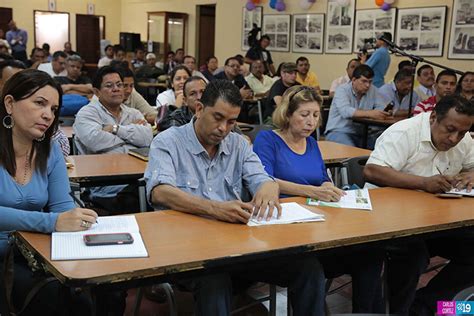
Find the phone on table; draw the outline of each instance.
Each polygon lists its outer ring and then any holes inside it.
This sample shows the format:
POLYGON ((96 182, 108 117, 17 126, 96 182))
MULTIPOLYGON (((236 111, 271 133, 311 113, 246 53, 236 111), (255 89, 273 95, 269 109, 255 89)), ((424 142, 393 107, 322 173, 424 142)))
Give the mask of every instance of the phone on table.
POLYGON ((106 233, 102 234, 87 234, 83 236, 84 241, 87 246, 110 245, 130 244, 134 242, 133 236, 129 233, 106 233))
POLYGON ((393 100, 392 102, 388 103, 384 109, 383 111, 385 112, 389 112, 389 111, 393 110, 394 106, 393 100))

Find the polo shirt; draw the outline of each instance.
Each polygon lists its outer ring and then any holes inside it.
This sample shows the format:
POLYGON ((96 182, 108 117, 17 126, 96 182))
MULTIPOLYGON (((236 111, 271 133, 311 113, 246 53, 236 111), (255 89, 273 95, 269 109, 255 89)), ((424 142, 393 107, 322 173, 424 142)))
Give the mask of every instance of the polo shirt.
POLYGON ((375 50, 375 51, 367 61, 366 64, 372 68, 374 72, 373 85, 378 88, 384 84, 384 77, 389 67, 390 63, 390 56, 387 48, 383 46, 375 50))
POLYGON ((320 84, 317 76, 314 72, 310 71, 308 71, 308 72, 305 79, 303 80, 302 76, 297 72, 296 78, 296 82, 297 82, 302 85, 312 87, 320 87, 320 84))

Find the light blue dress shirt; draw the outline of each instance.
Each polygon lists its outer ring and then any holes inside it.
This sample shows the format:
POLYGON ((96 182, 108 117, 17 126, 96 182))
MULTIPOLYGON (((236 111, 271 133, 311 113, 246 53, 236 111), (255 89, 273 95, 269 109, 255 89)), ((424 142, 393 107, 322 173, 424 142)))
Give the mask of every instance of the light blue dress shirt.
POLYGON ((64 159, 59 145, 53 141, 51 151, 48 159, 46 172, 43 174, 35 170, 29 183, 24 185, 18 184, 4 168, 0 165, 0 257, 3 257, 6 248, 8 243, 8 233, 12 231, 21 230, 47 233, 54 232, 56 223, 59 213, 75 208, 73 200, 69 194, 70 188, 64 159))
POLYGON ((353 122, 352 118, 356 110, 371 110, 376 109, 383 110, 385 105, 382 98, 378 92, 378 89, 372 85, 371 86, 366 94, 358 101, 355 93, 352 87, 352 82, 350 82, 340 86, 337 88, 331 105, 325 134, 327 135, 331 132, 336 132, 357 135, 362 135, 363 131, 363 125, 353 122))
POLYGON ((390 63, 390 57, 388 49, 383 46, 375 50, 375 51, 367 61, 365 64, 369 66, 373 69, 374 73, 373 85, 378 88, 384 85, 384 77, 389 67, 390 63))
POLYGON ((179 127, 172 127, 156 136, 151 145, 148 164, 145 174, 147 197, 151 204, 151 193, 154 187, 164 184, 176 187, 187 193, 210 200, 227 201, 240 199, 245 200, 244 190, 249 189, 251 196, 256 193, 261 184, 268 181, 274 181, 265 171, 258 156, 254 153, 249 143, 241 136, 232 132, 226 137, 222 141, 219 145, 216 155, 211 159, 206 151, 199 141, 195 133, 194 120, 187 124, 179 127))
MULTIPOLYGON (((394 110, 408 110, 409 106, 409 102, 410 94, 404 96, 400 102, 397 92, 396 86, 394 82, 392 82, 384 85, 378 90, 380 94, 384 101, 385 105, 393 101, 394 105, 395 105, 394 110)), ((415 91, 413 91, 412 102, 412 110, 418 103, 422 101, 421 99, 415 91)))

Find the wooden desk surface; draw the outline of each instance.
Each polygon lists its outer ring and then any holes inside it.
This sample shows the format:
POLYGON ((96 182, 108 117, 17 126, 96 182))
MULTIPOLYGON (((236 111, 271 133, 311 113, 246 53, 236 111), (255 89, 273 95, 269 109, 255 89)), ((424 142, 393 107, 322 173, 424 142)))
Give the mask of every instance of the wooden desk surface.
POLYGON ((325 164, 331 164, 338 163, 346 159, 361 156, 369 156, 372 152, 369 150, 355 147, 337 143, 329 141, 318 141, 318 145, 320 149, 325 164))
POLYGON ((73 128, 72 126, 60 126, 60 128, 68 138, 68 139, 72 139, 73 135, 74 135, 73 128))
MULTIPOLYGON (((473 200, 465 197, 461 199, 441 199, 431 194, 416 191, 390 188, 370 190, 374 211, 367 211, 321 207, 308 207, 326 215, 326 222, 320 222, 254 227, 226 223, 173 211, 167 211, 135 214, 150 258, 67 261, 50 261, 51 236, 46 234, 23 232, 17 233, 18 242, 40 255, 50 270, 59 280, 68 285, 94 285, 128 281, 229 264, 276 254, 292 254, 357 244, 474 225, 473 200)), ((304 198, 291 198, 284 200, 304 203, 304 198)))
POLYGON ((371 125, 385 127, 391 126, 391 125, 404 119, 406 119, 406 117, 394 117, 390 116, 385 119, 381 120, 372 119, 366 118, 353 118, 352 120, 355 122, 360 123, 366 125, 371 125))
POLYGON ((146 162, 127 154, 101 154, 97 155, 74 155, 68 156, 75 167, 68 169, 68 174, 70 181, 83 183, 93 181, 98 181, 106 179, 122 177, 128 177, 137 179, 142 177, 146 168, 146 162))
POLYGON ((155 82, 137 82, 137 85, 143 87, 149 87, 166 88, 164 89, 168 88, 168 85, 165 83, 159 82, 161 83, 155 82))

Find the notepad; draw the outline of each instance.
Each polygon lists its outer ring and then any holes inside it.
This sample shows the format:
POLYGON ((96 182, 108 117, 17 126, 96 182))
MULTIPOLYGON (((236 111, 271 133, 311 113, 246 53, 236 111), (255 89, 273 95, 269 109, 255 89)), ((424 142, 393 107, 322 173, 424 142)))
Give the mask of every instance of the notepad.
POLYGON ((129 258, 148 257, 147 251, 140 234, 138 225, 134 215, 128 215, 126 216, 120 216, 98 217, 97 224, 93 224, 89 230, 78 232, 55 232, 52 234, 51 255, 51 260, 70 260, 93 259, 124 258, 129 258), (98 234, 100 233, 130 233, 135 241, 131 244, 109 245, 91 246, 87 246, 82 237, 87 234, 98 234))
POLYGON ((351 190, 345 191, 346 195, 342 196, 339 202, 326 202, 311 198, 307 198, 307 205, 324 206, 342 208, 358 209, 367 210, 372 210, 371 200, 368 189, 358 189, 356 190, 351 190))
POLYGON ((134 149, 130 149, 127 153, 142 160, 147 161, 148 161, 149 152, 149 148, 138 148, 134 149))
POLYGON ((280 224, 285 224, 307 222, 320 221, 324 221, 324 215, 312 212, 304 207, 294 202, 288 203, 281 203, 282 213, 280 218, 278 220, 276 209, 272 218, 268 221, 263 218, 260 222, 256 217, 252 217, 247 224, 249 226, 273 225, 280 224))
POLYGON ((467 196, 474 196, 474 189, 469 192, 466 191, 466 189, 460 190, 459 191, 455 189, 450 190, 452 191, 445 192, 451 194, 455 194, 467 196))

